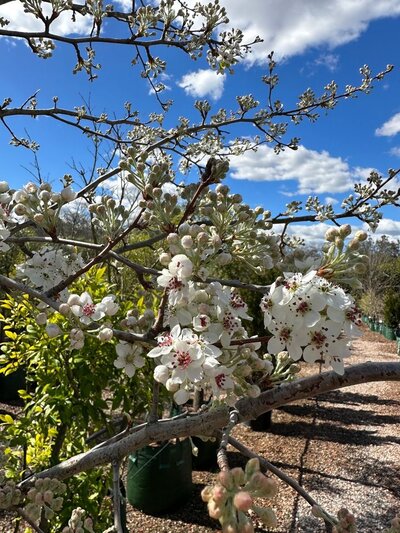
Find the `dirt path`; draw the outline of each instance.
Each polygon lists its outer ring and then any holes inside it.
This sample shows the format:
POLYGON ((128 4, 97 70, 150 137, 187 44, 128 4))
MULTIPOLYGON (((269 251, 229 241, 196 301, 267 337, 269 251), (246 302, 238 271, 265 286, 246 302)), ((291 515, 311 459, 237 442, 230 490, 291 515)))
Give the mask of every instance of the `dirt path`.
MULTIPOLYGON (((255 433, 242 424, 235 429, 234 435, 255 451, 279 467, 286 473, 301 482, 304 488, 328 511, 335 514, 344 503, 357 517, 358 531, 362 533, 376 533, 386 530, 391 518, 400 510, 400 383, 371 383, 348 388, 312 399, 285 406, 273 412, 273 424, 269 433, 255 433)), ((129 531, 133 533, 209 533, 219 530, 217 523, 209 518, 200 499, 200 491, 214 476, 208 472, 194 472, 194 494, 185 507, 174 513, 163 517, 154 517, 145 515, 128 506, 129 531)), ((280 483, 280 490, 273 505, 278 517, 279 528, 275 529, 275 533, 321 533, 325 531, 320 522, 311 515, 309 506, 289 487, 280 483)), ((355 364, 367 361, 398 361, 395 351, 395 343, 387 341, 381 336, 366 330, 362 338, 356 341, 350 363, 355 364)), ((10 521, 0 515, 0 533, 12 532, 10 521)), ((235 451, 229 453, 231 465, 244 464, 242 458, 235 451)), ((266 533, 266 529, 258 527, 257 533, 266 533)))

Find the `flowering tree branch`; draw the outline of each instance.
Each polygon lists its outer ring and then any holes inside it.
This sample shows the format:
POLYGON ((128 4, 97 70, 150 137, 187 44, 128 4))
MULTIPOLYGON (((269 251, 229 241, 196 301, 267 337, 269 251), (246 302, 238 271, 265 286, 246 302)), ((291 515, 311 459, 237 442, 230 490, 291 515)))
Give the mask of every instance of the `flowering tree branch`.
MULTIPOLYGON (((200 434, 212 435, 214 431, 227 425, 229 421, 229 410, 224 407, 181 419, 146 425, 143 429, 123 438, 118 442, 74 456, 60 464, 35 474, 19 484, 20 489, 31 486, 35 479, 47 477, 54 477, 62 480, 101 465, 121 460, 135 450, 154 442, 200 434)), ((400 363, 373 363, 369 362, 346 368, 345 373, 341 376, 332 371, 301 379, 295 382, 281 385, 277 388, 263 392, 259 397, 254 399, 248 398, 239 400, 236 406, 239 413, 239 422, 255 418, 265 412, 279 407, 288 403, 322 394, 334 390, 363 383, 377 381, 400 381, 400 363)))

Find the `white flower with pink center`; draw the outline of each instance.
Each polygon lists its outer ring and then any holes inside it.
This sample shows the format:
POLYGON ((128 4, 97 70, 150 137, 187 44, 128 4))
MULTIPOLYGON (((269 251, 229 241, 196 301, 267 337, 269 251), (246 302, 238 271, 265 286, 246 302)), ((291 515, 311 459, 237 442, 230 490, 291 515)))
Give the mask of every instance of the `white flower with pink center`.
POLYGON ((237 317, 248 320, 253 320, 247 313, 248 309, 247 305, 238 293, 237 291, 232 291, 230 297, 230 301, 229 303, 232 311, 235 315, 237 317))
POLYGON ((187 382, 194 383, 201 380, 203 372, 202 365, 204 358, 201 348, 198 343, 190 342, 186 340, 177 340, 174 344, 173 349, 170 353, 166 354, 161 357, 161 363, 171 369, 171 383, 182 384, 187 382))
POLYGON ((278 320, 284 320, 286 309, 276 301, 280 298, 277 298, 278 294, 267 294, 263 296, 260 305, 260 307, 263 312, 264 316, 264 325, 267 329, 271 322, 274 318, 278 320))
POLYGON ((272 337, 268 342, 268 352, 272 354, 277 354, 282 351, 287 351, 290 357, 295 361, 299 360, 302 355, 302 349, 297 338, 301 331, 297 331, 291 326, 273 321, 269 324, 268 328, 272 335, 272 337))
POLYGON ((185 328, 182 332, 180 325, 175 325, 170 332, 167 331, 157 337, 157 347, 153 348, 146 356, 153 358, 168 354, 174 349, 174 342, 178 340, 182 335, 184 339, 190 336, 189 330, 185 328))
MULTIPOLYGON (((97 321, 103 318, 105 314, 102 304, 94 304, 91 297, 89 293, 85 291, 84 293, 76 298, 72 299, 70 296, 69 302, 71 298, 71 300, 75 302, 71 307, 71 311, 75 316, 79 317, 80 321, 81 322, 86 325, 90 325, 93 321, 97 321)), ((78 295, 71 295, 75 297, 78 295)))
POLYGON ((212 389, 213 394, 215 398, 219 398, 222 395, 226 395, 227 391, 234 389, 235 384, 231 376, 234 368, 229 368, 223 365, 220 365, 215 367, 208 367, 206 370, 206 374, 212 389))
POLYGON ((142 356, 142 347, 122 341, 116 345, 116 351, 118 358, 114 362, 114 367, 124 370, 128 377, 133 377, 137 369, 143 367, 145 363, 145 360, 142 356))

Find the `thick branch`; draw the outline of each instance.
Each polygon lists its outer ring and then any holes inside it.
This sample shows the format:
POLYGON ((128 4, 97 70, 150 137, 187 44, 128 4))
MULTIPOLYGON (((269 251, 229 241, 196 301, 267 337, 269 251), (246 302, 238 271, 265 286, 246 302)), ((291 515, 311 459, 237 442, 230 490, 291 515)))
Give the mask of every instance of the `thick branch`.
MULTIPOLYGON (((147 425, 142 429, 123 438, 119 441, 106 446, 77 455, 60 464, 43 471, 20 483, 20 488, 31 486, 35 479, 46 477, 55 477, 62 480, 104 464, 120 461, 124 457, 136 450, 154 442, 199 434, 212 435, 214 431, 227 425, 229 421, 229 413, 228 408, 218 408, 186 418, 147 425)), ((368 382, 379 381, 400 381, 400 363, 395 362, 373 363, 370 362, 346 368, 344 375, 340 376, 333 371, 327 372, 302 379, 295 382, 280 385, 276 388, 264 392, 256 399, 241 399, 236 406, 239 412, 239 420, 243 421, 255 418, 265 412, 294 401, 322 394, 333 390, 368 382)))

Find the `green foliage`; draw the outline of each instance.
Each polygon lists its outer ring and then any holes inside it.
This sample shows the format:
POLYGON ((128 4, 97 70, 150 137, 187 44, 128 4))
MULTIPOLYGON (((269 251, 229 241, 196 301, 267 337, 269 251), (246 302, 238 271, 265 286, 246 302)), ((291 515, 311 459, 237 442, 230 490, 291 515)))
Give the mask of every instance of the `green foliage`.
MULTIPOLYGON (((128 378, 112 364, 116 357, 114 343, 102 343, 94 336, 87 335, 84 348, 78 351, 70 351, 68 334, 49 339, 42 327, 37 325, 33 318, 32 307, 29 297, 25 296, 17 300, 10 295, 1 302, 0 320, 2 324, 5 338, 1 346, 0 373, 8 374, 21 367, 26 369, 27 389, 19 391, 24 403, 23 414, 14 420, 10 417, 1 417, 1 440, 6 443, 7 475, 18 481, 21 470, 39 471, 90 448, 86 441, 89 436, 102 428, 106 428, 106 437, 115 433, 112 422, 118 414, 125 413, 131 417, 141 417, 148 409, 152 387, 151 361, 132 378, 128 378)), ((110 483, 108 467, 80 475, 69 480, 63 508, 53 526, 55 531, 66 523, 74 507, 81 506, 88 511, 100 530, 110 524, 110 503, 107 493, 110 483)), ((80 293, 86 289, 96 302, 112 292, 112 287, 105 279, 106 271, 105 267, 91 270, 87 276, 76 283, 72 290, 80 293)), ((56 313, 51 319, 65 331, 69 330, 68 319, 56 313)), ((122 319, 126 307, 133 307, 132 301, 124 301, 120 312, 122 319)))
POLYGON ((390 327, 395 328, 400 324, 400 292, 389 292, 385 298, 384 303, 384 318, 385 324, 389 325, 390 327))

